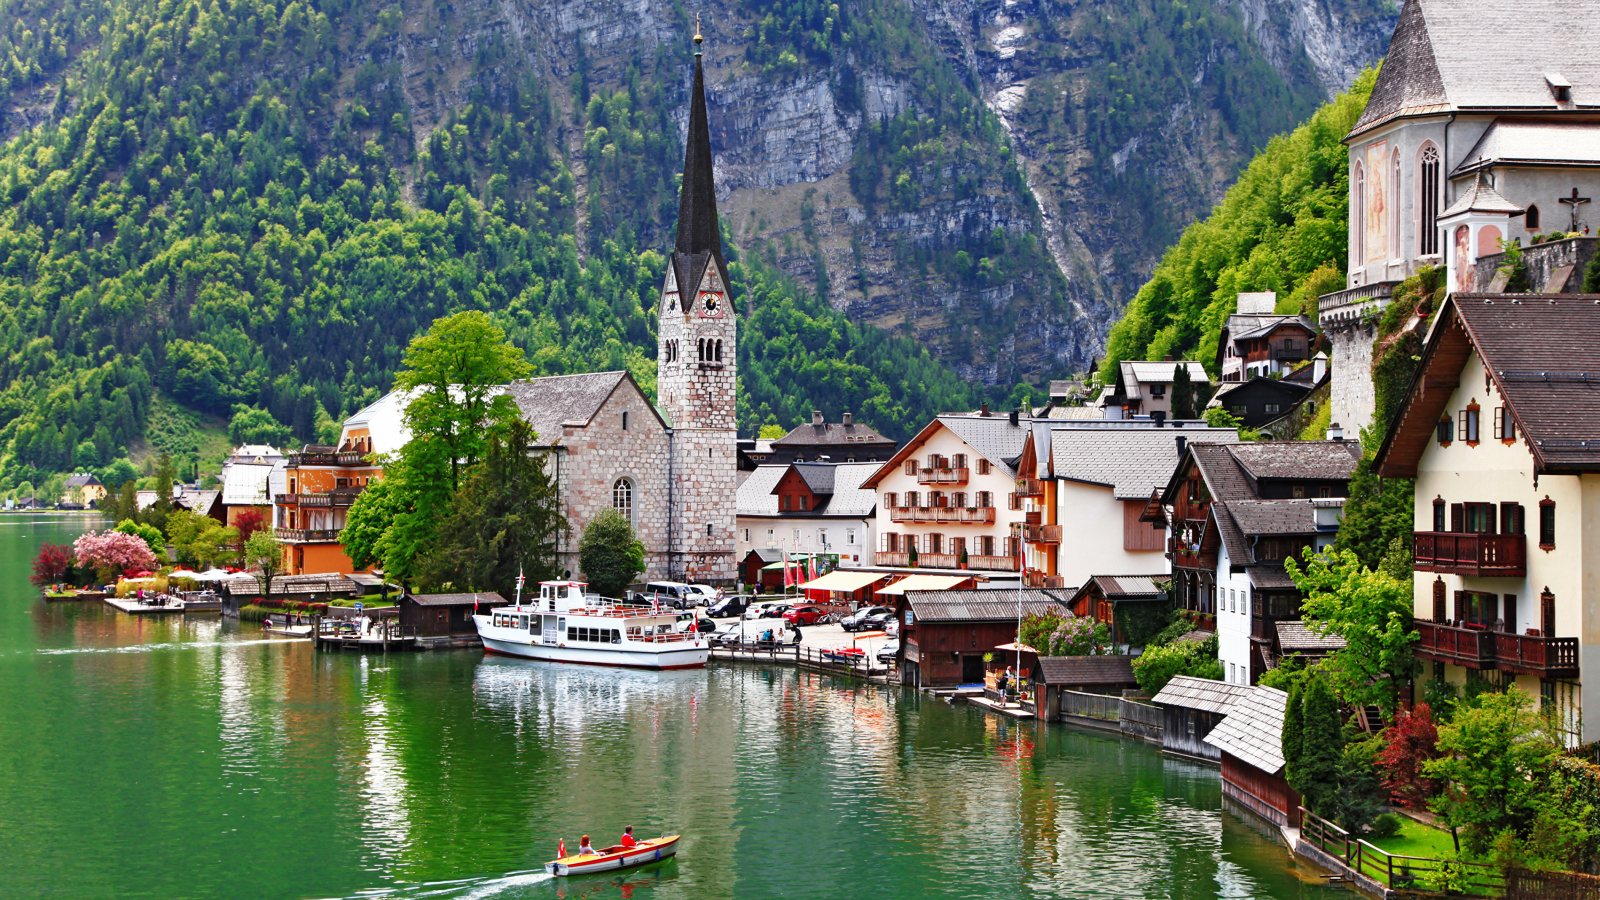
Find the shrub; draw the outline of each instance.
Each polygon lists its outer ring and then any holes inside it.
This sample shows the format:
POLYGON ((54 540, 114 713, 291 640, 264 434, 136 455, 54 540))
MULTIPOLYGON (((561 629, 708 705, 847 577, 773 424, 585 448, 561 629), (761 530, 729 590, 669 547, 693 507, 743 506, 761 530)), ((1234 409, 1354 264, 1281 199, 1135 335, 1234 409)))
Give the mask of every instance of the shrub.
POLYGON ((1423 774, 1425 763, 1439 757, 1437 728, 1429 703, 1423 702, 1410 709, 1400 709, 1387 733, 1387 740, 1378 761, 1384 775, 1383 784, 1395 804, 1409 808, 1422 808, 1439 790, 1438 781, 1423 774))
POLYGON ((1380 839, 1391 838, 1399 834, 1401 827, 1400 817, 1393 813, 1385 813, 1378 816, 1373 822, 1369 831, 1370 836, 1380 839))
POLYGON ((1151 647, 1133 661, 1134 674, 1141 690, 1152 695, 1160 691, 1174 677, 1181 674, 1221 681, 1223 674, 1221 663, 1217 658, 1217 639, 1214 635, 1203 641, 1186 641, 1151 647))

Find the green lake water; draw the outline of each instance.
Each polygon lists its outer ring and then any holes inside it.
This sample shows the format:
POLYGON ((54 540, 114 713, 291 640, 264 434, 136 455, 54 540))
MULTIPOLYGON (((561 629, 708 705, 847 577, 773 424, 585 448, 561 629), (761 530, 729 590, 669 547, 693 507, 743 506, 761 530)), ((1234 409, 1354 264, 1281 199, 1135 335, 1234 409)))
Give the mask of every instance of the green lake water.
POLYGON ((136 618, 96 603, 44 603, 25 581, 40 542, 67 542, 95 521, 81 515, 0 516, 0 897, 11 898, 604 898, 1329 898, 1354 896, 1322 885, 1241 819, 1222 811, 1218 770, 1173 759, 1142 743, 1060 727, 1012 723, 896 689, 862 686, 812 674, 737 665, 662 674, 518 662, 465 651, 380 656, 320 652, 214 615, 136 618), (642 836, 682 832, 679 859, 622 876, 552 879, 539 872, 562 836, 572 849, 583 832, 608 845, 630 823, 642 836))

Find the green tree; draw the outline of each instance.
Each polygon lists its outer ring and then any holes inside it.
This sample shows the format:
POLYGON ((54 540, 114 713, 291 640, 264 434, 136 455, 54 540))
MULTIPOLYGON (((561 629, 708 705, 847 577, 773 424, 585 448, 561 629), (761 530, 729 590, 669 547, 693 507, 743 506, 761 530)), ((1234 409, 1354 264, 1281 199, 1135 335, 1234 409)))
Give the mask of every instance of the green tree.
POLYGON ((483 312, 472 310, 437 319, 427 333, 412 340, 396 379, 396 388, 411 393, 404 418, 414 441, 436 441, 445 445, 449 471, 449 487, 452 492, 459 486, 460 468, 473 466, 482 456, 489 428, 511 421, 518 413, 512 398, 501 390, 508 382, 528 376, 532 371, 521 349, 507 342, 505 332, 483 312))
MULTIPOLYGON (((1304 744, 1304 703, 1305 681, 1297 678, 1287 686, 1288 699, 1286 706, 1284 726, 1281 737, 1282 752, 1285 759, 1285 771, 1295 771, 1299 766, 1304 744)), ((1261 684, 1268 679, 1263 678, 1261 684)))
POLYGON ((621 595, 638 574, 645 570, 645 552, 643 544, 637 540, 631 524, 617 510, 607 507, 594 517, 585 529, 579 547, 580 568, 591 586, 601 595, 616 597, 621 595))
POLYGON ((1177 641, 1163 645, 1145 648, 1144 652, 1132 662, 1134 673, 1141 690, 1152 695, 1160 691, 1174 677, 1180 674, 1220 681, 1224 673, 1218 657, 1218 638, 1213 635, 1201 641, 1177 641))
POLYGON ((257 578, 265 598, 271 599, 273 580, 283 569, 285 545, 281 542, 267 528, 255 532, 244 545, 242 563, 248 568, 257 569, 257 578))
POLYGON ((434 584, 450 583, 457 588, 496 590, 509 599, 513 597, 519 572, 534 583, 557 576, 557 540, 566 527, 545 452, 534 452, 532 427, 518 419, 490 439, 483 461, 466 471, 461 488, 452 499, 450 513, 444 518, 433 550, 428 555, 427 580, 434 584))
POLYGON ((1342 636, 1348 646, 1330 655, 1318 668, 1341 701, 1356 706, 1377 705, 1388 717, 1393 715, 1403 688, 1416 671, 1417 664, 1411 649, 1417 638, 1412 622, 1412 583, 1383 568, 1376 572, 1362 565, 1354 553, 1335 551, 1316 554, 1307 549, 1303 566, 1292 559, 1285 559, 1285 570, 1305 595, 1301 615, 1308 628, 1318 634, 1342 636))
POLYGON ((1374 469, 1370 452, 1359 462, 1353 475, 1334 546, 1337 550, 1352 552, 1363 565, 1376 569, 1395 542, 1399 541, 1409 555, 1413 532, 1413 481, 1406 479, 1380 479, 1374 469))
POLYGON ((364 569, 382 565, 382 543, 384 535, 400 511, 399 496, 390 477, 391 459, 380 455, 376 461, 385 468, 385 476, 368 484, 348 510, 345 526, 340 535, 347 555, 356 569, 364 569))
POLYGON ((175 463, 169 454, 163 452, 160 456, 154 473, 156 500, 142 515, 142 519, 159 530, 165 530, 167 517, 173 510, 173 488, 178 479, 175 463))
POLYGON ((759 428, 758 438, 766 440, 774 440, 784 437, 788 432, 783 426, 776 424, 764 424, 759 428))
POLYGON ((236 404, 233 408, 233 414, 229 424, 229 439, 234 445, 255 444, 282 445, 288 441, 290 433, 289 429, 273 417, 271 413, 258 407, 236 404))
POLYGON ((1171 418, 1189 420, 1197 417, 1195 406, 1195 393, 1187 365, 1181 362, 1175 365, 1173 383, 1171 389, 1171 418))
POLYGON ((158 559, 164 559, 166 554, 166 546, 168 541, 161 530, 151 525, 140 523, 130 518, 121 520, 113 530, 123 533, 135 535, 144 540, 158 559))
POLYGON ((1340 788, 1340 769, 1344 740, 1339 705, 1326 681, 1321 678, 1308 679, 1304 690, 1301 726, 1301 750, 1296 765, 1285 772, 1289 785, 1302 795, 1306 808, 1318 815, 1331 818, 1340 788))

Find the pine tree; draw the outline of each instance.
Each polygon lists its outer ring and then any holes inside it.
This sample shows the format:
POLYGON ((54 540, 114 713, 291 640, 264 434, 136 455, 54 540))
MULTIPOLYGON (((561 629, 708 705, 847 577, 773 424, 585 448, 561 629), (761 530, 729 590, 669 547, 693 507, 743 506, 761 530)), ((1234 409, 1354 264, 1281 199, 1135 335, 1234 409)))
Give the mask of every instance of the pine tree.
POLYGON ((1186 363, 1180 362, 1175 366, 1171 394, 1171 417, 1175 420, 1186 420, 1196 418, 1195 405, 1195 394, 1186 363))
POLYGON ((1303 704, 1301 734, 1301 752, 1296 766, 1290 773, 1290 785, 1302 795, 1304 804, 1313 814, 1330 816, 1341 786, 1339 774, 1344 742, 1338 702, 1323 679, 1314 677, 1307 683, 1303 704))

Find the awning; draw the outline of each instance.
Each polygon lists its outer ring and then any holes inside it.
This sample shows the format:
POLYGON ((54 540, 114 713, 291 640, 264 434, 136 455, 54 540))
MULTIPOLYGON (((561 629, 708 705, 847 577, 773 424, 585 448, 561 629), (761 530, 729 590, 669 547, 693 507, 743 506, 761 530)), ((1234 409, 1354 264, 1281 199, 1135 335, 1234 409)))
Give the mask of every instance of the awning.
POLYGON ((899 595, 911 590, 932 591, 949 590, 970 579, 970 576, 911 575, 898 582, 880 590, 876 593, 887 595, 899 595))
POLYGON ((804 590, 821 590, 839 592, 853 592, 890 576, 885 573, 850 571, 834 571, 799 586, 804 590))

